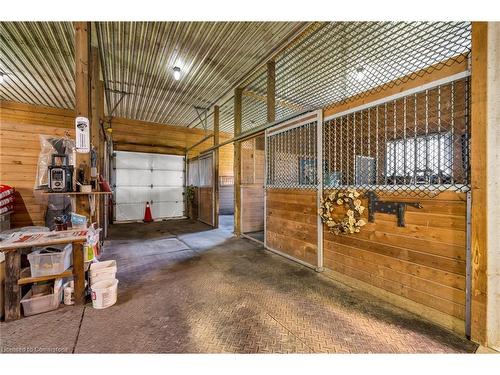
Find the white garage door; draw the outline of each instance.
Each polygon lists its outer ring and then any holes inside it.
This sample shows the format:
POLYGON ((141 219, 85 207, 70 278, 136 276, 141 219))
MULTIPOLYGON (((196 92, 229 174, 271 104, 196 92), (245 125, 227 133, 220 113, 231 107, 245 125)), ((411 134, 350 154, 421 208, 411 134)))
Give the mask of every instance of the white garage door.
POLYGON ((153 219, 182 217, 184 213, 183 191, 184 187, 184 156, 178 156, 118 151, 115 154, 115 221, 122 221, 143 220, 146 202, 150 201, 153 219))

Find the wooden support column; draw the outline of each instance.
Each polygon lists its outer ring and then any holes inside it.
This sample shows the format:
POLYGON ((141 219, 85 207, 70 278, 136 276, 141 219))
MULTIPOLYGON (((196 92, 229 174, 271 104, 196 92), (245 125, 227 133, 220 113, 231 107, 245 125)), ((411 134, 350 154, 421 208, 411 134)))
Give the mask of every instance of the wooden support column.
MULTIPOLYGON (((234 232, 236 236, 241 236, 241 142, 237 140, 234 144, 234 216, 234 232)), ((237 136, 241 133, 242 121, 242 98, 243 88, 235 88, 234 105, 234 135, 237 136)))
POLYGON ((85 303, 85 288, 84 261, 83 246, 81 242, 72 244, 73 248, 72 256, 73 258, 73 269, 74 291, 74 297, 76 305, 81 305, 85 303))
POLYGON ((98 47, 91 47, 91 116, 91 139, 92 147, 96 150, 98 155, 100 154, 100 127, 99 123, 100 117, 100 95, 99 91, 101 87, 100 86, 100 64, 98 51, 98 47))
POLYGON ((276 107, 275 86, 275 77, 276 79, 275 70, 275 61, 269 61, 267 64, 267 122, 270 123, 275 121, 276 117, 276 107))
MULTIPOLYGON (((76 116, 90 118, 89 62, 89 58, 90 40, 89 36, 90 30, 90 22, 74 22, 75 32, 75 101, 76 103, 75 108, 76 116)), ((82 168, 85 172, 86 179, 90 179, 90 153, 76 153, 75 174, 78 168, 82 168)), ((90 213, 89 204, 87 195, 76 195, 76 212, 89 217, 90 213)))
MULTIPOLYGON (((214 161, 214 171, 213 176, 214 182, 213 186, 214 192, 214 227, 218 229, 219 223, 219 208, 220 204, 219 199, 219 161, 220 157, 219 148, 217 147, 214 151, 213 157, 214 161)), ((220 113, 219 106, 214 106, 214 142, 214 146, 218 146, 220 142, 219 134, 220 134, 219 128, 220 122, 220 113)))
POLYGON ((487 214, 488 210, 487 201, 487 156, 485 150, 487 142, 487 50, 488 26, 486 22, 472 22, 472 29, 471 106, 471 174, 472 198, 471 227, 472 282, 471 309, 471 339, 483 345, 487 343, 487 245, 487 214))
POLYGON ((18 284, 18 281, 20 277, 21 263, 21 257, 20 250, 13 250, 5 253, 5 271, 6 275, 5 284, 5 322, 16 320, 20 318, 20 310, 21 288, 18 284))
MULTIPOLYGON (((96 165, 97 171, 95 182, 95 189, 98 190, 98 178, 100 171, 100 165, 99 160, 101 153, 101 139, 100 120, 102 119, 101 114, 101 96, 100 89, 102 88, 100 78, 100 59, 97 47, 92 46, 91 49, 91 98, 91 144, 97 155, 96 165)), ((95 213, 91 220, 97 222, 98 226, 101 227, 103 222, 101 217, 103 197, 96 195, 98 196, 94 196, 95 200, 95 213)))

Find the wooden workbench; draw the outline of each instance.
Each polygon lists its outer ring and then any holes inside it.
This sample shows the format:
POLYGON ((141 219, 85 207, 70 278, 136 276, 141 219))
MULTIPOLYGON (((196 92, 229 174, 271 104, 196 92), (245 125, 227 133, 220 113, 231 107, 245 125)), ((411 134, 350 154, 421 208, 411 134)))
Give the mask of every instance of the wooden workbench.
POLYGON ((74 288, 75 304, 79 305, 84 304, 84 263, 83 244, 86 240, 87 229, 80 230, 74 229, 65 231, 51 232, 21 233, 0 242, 0 251, 5 253, 6 270, 5 289, 5 321, 10 321, 20 319, 20 313, 21 285, 33 282, 43 281, 63 277, 73 276, 74 282, 74 288), (21 253, 23 249, 30 249, 34 247, 43 247, 69 243, 73 245, 72 255, 73 259, 73 265, 71 273, 67 269, 63 274, 37 277, 21 277, 21 253))

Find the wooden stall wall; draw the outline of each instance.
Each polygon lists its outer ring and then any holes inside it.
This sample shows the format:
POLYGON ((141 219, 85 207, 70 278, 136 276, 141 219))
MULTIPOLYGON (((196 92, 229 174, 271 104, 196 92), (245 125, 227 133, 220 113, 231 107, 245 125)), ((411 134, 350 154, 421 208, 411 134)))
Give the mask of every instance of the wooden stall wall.
POLYGON ((213 187, 204 186, 197 188, 199 196, 198 211, 198 220, 210 225, 214 225, 213 218, 213 203, 214 205, 213 196, 213 187))
POLYGON ((0 183, 13 186, 16 190, 15 212, 11 216, 11 227, 18 227, 36 225, 44 225, 45 220, 46 200, 39 194, 35 195, 33 190, 35 182, 40 145, 39 135, 63 136, 67 133, 74 138, 74 110, 58 109, 40 106, 0 101, 0 183))
POLYGON ((296 190, 274 189, 266 189, 266 246, 271 249, 279 251, 314 266, 318 265, 317 264, 317 192, 313 190, 298 189, 296 190))
POLYGON ((241 205, 242 209, 241 214, 241 229, 243 233, 255 232, 264 230, 264 162, 265 158, 264 151, 264 136, 262 135, 242 142, 241 153, 241 205))
MULTIPOLYGON (((413 198, 378 195, 381 200, 414 201, 420 202, 424 208, 418 209, 408 206, 405 217, 406 227, 398 227, 396 215, 376 213, 374 222, 362 227, 359 233, 348 235, 335 235, 324 229, 324 263, 325 267, 423 305, 440 313, 427 316, 458 332, 464 332, 465 306, 466 212, 466 194, 451 192, 444 192, 435 197, 413 198)), ((346 214, 340 209, 335 211, 338 220, 346 214)), ((367 201, 363 200, 366 208, 367 201)))
MULTIPOLYGON (((377 191, 380 200, 420 202, 423 208, 419 209, 408 206, 405 216, 406 227, 398 227, 396 215, 376 213, 374 222, 362 227, 360 233, 345 235, 333 235, 324 226, 324 238, 323 249, 326 274, 338 280, 367 290, 461 334, 465 333, 466 217, 466 194, 448 191, 433 196, 411 197, 392 192, 389 196, 377 191)), ((387 88, 347 104, 335 105, 324 111, 325 117, 376 100, 465 71, 468 65, 464 63, 447 66, 443 65, 440 69, 392 88, 387 88)), ((454 173, 457 183, 467 183, 462 159, 462 149, 457 147, 453 156, 454 173)), ((462 105, 455 108, 453 120, 455 124, 455 137, 461 137, 466 132, 464 120, 466 109, 462 105)), ((465 81, 459 81, 454 88, 455 98, 462 104, 465 100, 465 81)), ((441 95, 444 111, 450 110, 450 85, 442 88, 441 95)), ((359 137, 357 150, 367 154, 366 144, 376 140, 359 137)), ((391 102, 397 115, 393 117, 398 129, 403 120, 397 107, 401 101, 391 102)), ((429 132, 435 131, 436 119, 434 115, 429 114, 429 132)), ((423 112, 421 94, 417 98, 417 108, 411 107, 411 111, 423 112)), ((447 126, 452 120, 446 113, 440 120, 447 126)), ((430 102, 435 101, 436 90, 429 90, 430 102)), ((379 172, 383 171, 385 160, 378 160, 379 172)), ((338 219, 346 214, 339 208, 335 213, 338 219)), ((364 125, 374 127, 376 116, 364 125)), ((421 128, 423 118, 419 114, 417 124, 421 128)), ((413 115, 409 113, 406 121, 414 121, 413 115)), ((379 174, 377 179, 384 181, 384 176, 379 174)), ((345 182, 354 183, 353 174, 350 180, 345 182)), ((391 116, 393 108, 387 108, 391 116)), ((363 123, 363 119, 358 118, 359 124, 363 123)), ((339 168, 332 163, 332 169, 339 168)), ((367 207, 367 199, 362 201, 367 207)), ((353 163, 350 169, 354 170, 353 163)))

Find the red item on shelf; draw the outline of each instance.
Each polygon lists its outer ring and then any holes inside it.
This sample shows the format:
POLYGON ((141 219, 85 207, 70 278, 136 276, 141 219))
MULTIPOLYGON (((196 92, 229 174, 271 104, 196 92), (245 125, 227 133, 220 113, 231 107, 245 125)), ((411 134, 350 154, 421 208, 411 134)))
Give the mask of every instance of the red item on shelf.
POLYGON ((7 212, 12 212, 14 210, 14 206, 11 204, 1 207, 0 208, 0 214, 9 213, 7 212))
POLYGON ((0 199, 3 199, 9 196, 14 196, 15 190, 13 187, 6 185, 0 184, 0 199))

